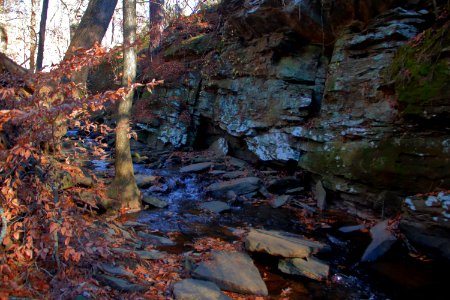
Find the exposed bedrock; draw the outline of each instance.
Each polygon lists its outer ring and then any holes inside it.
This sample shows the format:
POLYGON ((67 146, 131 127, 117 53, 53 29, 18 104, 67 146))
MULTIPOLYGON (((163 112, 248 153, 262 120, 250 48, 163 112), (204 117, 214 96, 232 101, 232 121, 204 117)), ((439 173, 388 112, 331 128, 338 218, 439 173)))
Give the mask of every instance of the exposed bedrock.
MULTIPOLYGON (((450 99, 449 53, 450 43, 448 24, 442 21, 432 29, 434 15, 430 7, 420 5, 421 1, 263 1, 231 1, 222 5, 223 21, 218 30, 187 38, 179 45, 167 44, 163 50, 165 62, 181 62, 191 66, 187 72, 157 88, 153 94, 142 94, 139 107, 150 107, 153 115, 147 118, 140 113, 137 119, 141 139, 153 147, 176 149, 191 147, 206 149, 219 138, 225 138, 230 154, 249 161, 258 161, 293 166, 308 171, 315 180, 320 180, 327 191, 327 201, 362 216, 367 213, 381 217, 395 214, 402 210, 406 196, 448 190, 450 186, 450 140, 448 116, 450 99)), ((439 237, 446 240, 449 236, 447 227, 439 227, 439 237)), ((408 211, 408 221, 414 220, 414 212, 408 211)))

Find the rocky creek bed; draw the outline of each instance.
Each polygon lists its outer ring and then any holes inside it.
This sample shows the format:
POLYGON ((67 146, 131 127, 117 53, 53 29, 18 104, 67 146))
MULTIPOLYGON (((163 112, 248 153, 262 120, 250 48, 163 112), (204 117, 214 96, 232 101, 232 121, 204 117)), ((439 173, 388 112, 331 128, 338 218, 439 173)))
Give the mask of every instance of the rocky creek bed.
MULTIPOLYGON (((447 262, 430 260, 411 252, 410 246, 395 229, 396 220, 364 222, 338 210, 319 210, 318 198, 322 196, 306 191, 301 173, 288 174, 264 167, 256 169, 241 160, 225 156, 216 156, 209 152, 195 153, 147 153, 142 149, 134 154, 136 179, 143 193, 143 201, 147 210, 122 218, 123 225, 134 230, 140 238, 150 241, 157 249, 156 253, 168 253, 181 256, 184 261, 182 281, 176 282, 167 295, 176 299, 229 299, 223 291, 238 292, 252 297, 265 296, 270 299, 422 299, 429 296, 435 299, 444 299, 447 262)), ((111 165, 104 161, 94 161, 93 166, 99 176, 110 177, 112 173, 111 165)))

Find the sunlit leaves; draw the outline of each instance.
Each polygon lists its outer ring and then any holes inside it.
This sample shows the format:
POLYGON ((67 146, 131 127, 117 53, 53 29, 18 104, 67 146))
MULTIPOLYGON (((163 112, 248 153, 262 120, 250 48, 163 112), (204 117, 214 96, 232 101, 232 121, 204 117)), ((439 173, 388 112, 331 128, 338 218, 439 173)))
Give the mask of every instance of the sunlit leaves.
MULTIPOLYGON (((85 230, 89 225, 86 219, 79 217, 86 208, 79 208, 75 202, 77 198, 73 190, 61 191, 55 175, 62 171, 70 173, 74 170, 67 167, 76 161, 76 155, 84 151, 95 156, 103 157, 107 155, 102 148, 102 135, 108 134, 111 130, 107 125, 94 123, 89 119, 92 113, 104 109, 107 103, 121 100, 130 90, 140 85, 136 84, 99 94, 90 94, 83 88, 70 81, 72 72, 87 66, 92 67, 106 60, 119 57, 121 49, 108 51, 96 44, 92 49, 78 49, 72 58, 52 67, 49 73, 24 74, 20 76, 9 74, 1 74, 3 85, 0 89, 0 98, 1 106, 4 110, 0 111, 0 132, 4 132, 11 144, 0 150, 0 203, 8 224, 6 235, 0 246, 4 260, 0 262, 0 289, 10 281, 21 282, 21 278, 10 276, 25 273, 29 281, 28 287, 44 291, 48 290, 48 277, 32 275, 42 264, 63 278, 65 273, 71 270, 67 267, 81 262, 87 253, 93 258, 98 257, 109 258, 111 254, 103 241, 88 244, 85 230), (98 136, 95 143, 89 147, 81 142, 74 146, 75 153, 69 154, 57 151, 66 126, 76 127, 88 133, 95 132, 98 136), (56 259, 61 260, 67 269, 56 269, 56 259), (17 266, 32 266, 20 271, 17 266), (84 241, 88 247, 82 246, 84 241)), ((17 291, 26 288, 17 286, 17 291)))

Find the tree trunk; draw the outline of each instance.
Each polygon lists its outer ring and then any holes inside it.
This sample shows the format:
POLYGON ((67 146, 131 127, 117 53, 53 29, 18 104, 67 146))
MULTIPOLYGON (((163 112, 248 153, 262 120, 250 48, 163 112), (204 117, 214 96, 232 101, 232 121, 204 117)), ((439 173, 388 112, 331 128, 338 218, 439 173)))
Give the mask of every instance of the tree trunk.
POLYGON ((164 23, 164 0, 151 0, 149 10, 150 16, 150 23, 149 21, 150 26, 149 31, 150 29, 150 35, 149 52, 152 52, 160 45, 161 41, 164 23))
MULTIPOLYGON (((130 142, 128 137, 129 129, 129 125, 134 91, 132 88, 129 93, 121 100, 118 107, 115 149, 115 177, 111 187, 112 195, 118 200, 122 208, 141 209, 140 198, 140 193, 135 180, 130 148, 130 142)), ((137 60, 136 50, 134 45, 136 38, 136 0, 123 0, 123 24, 124 66, 122 84, 125 86, 134 81, 136 76, 137 60)))
POLYGON ((30 70, 34 72, 36 65, 35 60, 36 62, 36 58, 37 38, 35 29, 36 27, 36 12, 38 4, 37 0, 31 0, 31 8, 30 29, 30 70))
POLYGON ((38 71, 42 70, 43 58, 44 46, 45 42, 45 38, 46 24, 48 8, 49 0, 43 0, 42 10, 40 24, 39 39, 38 46, 38 50, 36 62, 36 68, 38 71))
MULTIPOLYGON (((69 60, 74 51, 80 48, 88 49, 93 47, 96 42, 101 42, 106 32, 118 0, 90 0, 87 8, 76 30, 64 58, 69 60)), ((79 72, 72 75, 72 80, 77 83, 85 84, 88 76, 88 68, 84 68, 79 72)))

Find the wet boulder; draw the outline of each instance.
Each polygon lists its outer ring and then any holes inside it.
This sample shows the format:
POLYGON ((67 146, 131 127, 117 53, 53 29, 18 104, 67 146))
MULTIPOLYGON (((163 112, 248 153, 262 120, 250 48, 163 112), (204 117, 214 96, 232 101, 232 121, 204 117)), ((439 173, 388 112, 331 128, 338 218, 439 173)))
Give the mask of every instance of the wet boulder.
POLYGON ((139 188, 148 188, 154 183, 158 181, 159 177, 150 175, 150 176, 138 174, 135 176, 136 183, 139 188))
POLYGON ((168 206, 167 202, 164 201, 153 196, 148 195, 144 195, 142 199, 142 202, 145 204, 152 206, 152 207, 163 208, 168 206))
POLYGON ((212 282, 200 280, 192 279, 185 279, 175 283, 173 291, 176 300, 225 300, 232 299, 227 296, 221 292, 218 286, 212 282))
POLYGON ((395 242, 397 240, 393 233, 389 229, 388 219, 377 224, 369 230, 372 238, 372 241, 366 249, 360 261, 374 261, 386 253, 391 247, 395 242))
POLYGON ((280 260, 278 266, 279 270, 286 274, 299 275, 307 277, 316 280, 321 281, 327 279, 329 274, 329 265, 324 262, 313 257, 302 259, 304 258, 296 258, 284 259, 280 260))
POLYGON ((221 289, 244 294, 250 294, 266 296, 268 295, 268 291, 266 285, 262 279, 258 270, 251 259, 247 254, 238 252, 213 252, 212 256, 212 260, 200 263, 200 265, 194 270, 193 275, 198 278, 211 281, 217 284, 221 289))
POLYGON ((210 185, 206 188, 206 192, 216 197, 222 197, 228 193, 226 192, 233 191, 237 195, 243 195, 252 193, 258 191, 262 186, 262 182, 259 178, 255 177, 247 177, 245 178, 241 178, 228 181, 218 182, 210 185))
POLYGON ((250 230, 245 240, 245 246, 248 251, 257 252, 264 252, 271 255, 289 258, 304 258, 323 250, 327 250, 328 246, 322 243, 305 239, 303 237, 290 233, 278 231, 272 231, 257 229, 250 229, 250 230))

